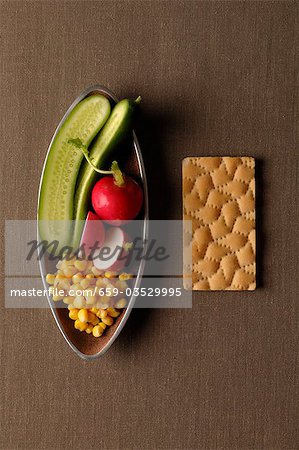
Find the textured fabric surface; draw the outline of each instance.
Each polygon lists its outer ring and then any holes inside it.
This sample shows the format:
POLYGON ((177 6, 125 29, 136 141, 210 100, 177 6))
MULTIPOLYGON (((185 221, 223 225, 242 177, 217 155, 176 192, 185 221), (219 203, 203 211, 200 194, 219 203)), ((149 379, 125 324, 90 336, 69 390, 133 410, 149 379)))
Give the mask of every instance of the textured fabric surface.
MULTIPOLYGON (((142 95, 142 105, 136 128, 144 156, 149 184, 150 215, 154 219, 181 219, 181 160, 188 156, 254 156, 259 167, 262 214, 262 243, 260 247, 261 287, 252 292, 194 292, 192 310, 135 311, 117 342, 101 360, 90 363, 79 360, 64 342, 48 310, 5 310, 4 305, 3 281, 1 285, 0 368, 0 415, 1 421, 0 446, 4 449, 179 449, 298 449, 298 381, 297 377, 298 319, 298 15, 296 2, 288 1, 154 1, 31 1, 1 1, 0 8, 1 219, 35 219, 39 179, 47 146, 59 120, 78 93, 91 84, 101 83, 113 89, 121 97, 142 95)), ((2 226, 1 231, 2 272, 4 243, 2 226)))
POLYGON ((186 273, 192 273, 192 280, 184 274, 184 285, 186 289, 191 288, 195 290, 254 290, 256 286, 256 267, 255 256, 256 252, 255 205, 255 166, 254 157, 188 157, 182 161, 183 219, 192 222, 192 235, 187 237, 184 247, 184 253, 188 255, 192 254, 192 269, 188 268, 185 261, 186 273))

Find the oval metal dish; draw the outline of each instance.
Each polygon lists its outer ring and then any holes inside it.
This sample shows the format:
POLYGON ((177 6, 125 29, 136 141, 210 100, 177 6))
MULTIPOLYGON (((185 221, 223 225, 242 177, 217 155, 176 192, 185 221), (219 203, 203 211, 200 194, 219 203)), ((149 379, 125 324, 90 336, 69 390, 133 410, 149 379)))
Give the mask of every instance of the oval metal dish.
MULTIPOLYGON (((68 308, 58 308, 49 295, 46 296, 57 326, 68 344, 77 355, 86 360, 91 360, 100 357, 108 350, 119 335, 125 324, 131 312, 137 297, 132 296, 128 301, 127 307, 116 320, 114 324, 110 327, 102 337, 97 338, 75 329, 73 321, 68 316, 68 308)), ((135 134, 133 131, 133 141, 131 150, 125 162, 124 168, 125 172, 132 175, 142 183, 144 194, 144 202, 143 211, 140 218, 143 222, 141 236, 146 244, 148 237, 148 197, 147 184, 145 170, 140 148, 135 134)), ((71 105, 57 127, 50 143, 45 160, 40 182, 38 202, 40 198, 41 183, 47 158, 53 141, 58 131, 74 107, 87 96, 97 94, 101 94, 107 97, 111 102, 116 103, 118 99, 115 94, 105 87, 98 85, 90 87, 82 92, 71 105)), ((40 272, 45 291, 48 289, 45 277, 47 272, 47 264, 43 258, 39 263, 40 272)), ((132 287, 139 287, 142 277, 144 269, 144 260, 142 260, 132 287)))

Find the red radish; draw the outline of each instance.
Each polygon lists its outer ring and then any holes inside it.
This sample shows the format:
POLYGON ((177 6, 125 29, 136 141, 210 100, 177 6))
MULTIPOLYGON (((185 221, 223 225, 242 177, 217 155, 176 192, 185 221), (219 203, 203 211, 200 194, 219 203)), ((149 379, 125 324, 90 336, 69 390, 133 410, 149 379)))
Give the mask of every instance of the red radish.
POLYGON ((105 240, 105 230, 104 226, 102 222, 97 215, 90 211, 87 216, 80 244, 80 248, 84 246, 84 250, 86 257, 88 257, 92 248, 96 247, 99 248, 102 246, 105 240))
POLYGON ((106 176, 97 182, 94 187, 92 193, 92 204, 95 211, 101 219, 110 224, 118 226, 127 223, 136 218, 141 209, 143 201, 143 192, 138 183, 128 176, 124 176, 124 179, 122 183, 117 183, 114 177, 110 176, 106 176))
POLYGON ((143 192, 139 184, 130 177, 123 174, 118 165, 117 161, 113 161, 109 171, 101 169, 95 166, 89 157, 87 147, 82 143, 80 139, 71 139, 67 142, 72 142, 75 146, 81 150, 92 169, 98 173, 105 174, 112 174, 113 177, 106 176, 96 183, 92 192, 92 203, 95 211, 101 219, 116 226, 127 223, 136 218, 141 209, 143 201, 143 192))
POLYGON ((129 252, 124 248, 125 244, 130 242, 130 238, 128 236, 121 228, 117 227, 112 227, 107 230, 106 235, 105 241, 102 246, 100 250, 95 252, 93 256, 93 263, 97 269, 102 270, 106 270, 117 271, 121 270, 124 266, 126 262, 126 256, 129 252), (106 250, 103 249, 109 249, 108 251, 106 250))

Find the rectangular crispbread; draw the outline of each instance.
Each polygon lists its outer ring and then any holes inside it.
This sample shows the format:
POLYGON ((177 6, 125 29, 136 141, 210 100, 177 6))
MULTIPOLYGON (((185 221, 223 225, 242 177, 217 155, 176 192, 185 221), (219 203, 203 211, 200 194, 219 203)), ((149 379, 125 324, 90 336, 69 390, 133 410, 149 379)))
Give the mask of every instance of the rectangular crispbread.
MULTIPOLYGON (((185 289, 202 290, 254 290, 256 286, 256 264, 255 257, 256 253, 255 236, 255 160, 251 157, 190 157, 183 160, 183 219, 192 221, 192 236, 185 238, 185 254, 192 252, 192 281, 191 275, 184 278, 184 285, 185 289)), ((185 274, 188 270, 185 264, 185 274)))

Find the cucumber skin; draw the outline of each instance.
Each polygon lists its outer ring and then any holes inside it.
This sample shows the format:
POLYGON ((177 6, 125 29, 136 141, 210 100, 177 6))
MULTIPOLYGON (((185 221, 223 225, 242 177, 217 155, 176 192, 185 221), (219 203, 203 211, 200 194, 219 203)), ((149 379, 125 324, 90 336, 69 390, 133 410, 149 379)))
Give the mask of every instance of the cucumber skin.
POLYGON ((80 151, 76 150, 70 146, 70 152, 68 155, 65 149, 62 149, 68 139, 71 138, 80 137, 85 145, 89 145, 92 140, 99 131, 104 125, 108 118, 110 113, 110 104, 108 99, 101 95, 93 95, 79 102, 73 109, 59 130, 51 146, 45 165, 41 186, 38 210, 39 230, 41 239, 50 242, 54 240, 59 240, 58 252, 62 246, 71 244, 72 235, 73 205, 74 194, 76 182, 83 156, 80 151), (55 197, 54 201, 55 205, 52 204, 51 195, 55 197), (55 179, 55 170, 59 172, 55 179), (76 131, 76 121, 79 125, 76 131), (72 156, 74 161, 69 161, 72 156))
MULTIPOLYGON (((123 99, 115 105, 110 116, 102 130, 91 148, 89 155, 93 162, 98 168, 102 168, 105 161, 109 155, 127 136, 132 124, 133 115, 136 107, 136 101, 129 99, 123 99)), ((72 246, 77 249, 82 232, 82 228, 87 215, 92 189, 99 175, 98 173, 94 171, 86 161, 83 161, 79 172, 74 204, 74 209, 75 227, 72 246)))

